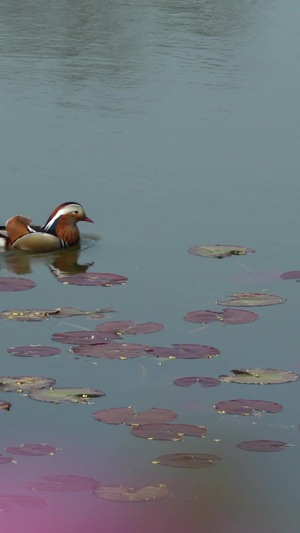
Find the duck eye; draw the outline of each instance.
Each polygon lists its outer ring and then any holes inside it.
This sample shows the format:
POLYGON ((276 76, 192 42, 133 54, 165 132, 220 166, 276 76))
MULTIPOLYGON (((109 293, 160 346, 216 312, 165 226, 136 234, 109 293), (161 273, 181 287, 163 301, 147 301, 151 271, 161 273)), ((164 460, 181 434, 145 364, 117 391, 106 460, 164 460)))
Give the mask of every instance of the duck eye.
POLYGON ((78 214, 78 210, 76 210, 72 212, 75 214, 78 214))

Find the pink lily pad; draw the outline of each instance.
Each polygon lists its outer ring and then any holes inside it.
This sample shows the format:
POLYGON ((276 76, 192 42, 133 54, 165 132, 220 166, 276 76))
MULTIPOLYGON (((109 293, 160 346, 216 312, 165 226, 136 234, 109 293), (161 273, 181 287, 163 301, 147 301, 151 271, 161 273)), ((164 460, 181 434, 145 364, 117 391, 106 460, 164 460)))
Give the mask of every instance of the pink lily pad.
POLYGON ((219 312, 205 311, 195 311, 188 313, 183 318, 188 321, 193 322, 205 324, 217 320, 226 325, 233 324, 242 324, 252 322, 259 318, 258 314, 250 311, 226 308, 219 312))
POLYGON ((13 347, 7 350, 7 353, 11 353, 16 356, 25 357, 39 357, 55 355, 61 353, 61 350, 57 348, 39 345, 28 345, 30 346, 25 346, 13 347))
POLYGON ((153 464, 160 464, 166 466, 186 468, 202 468, 215 466, 217 461, 221 460, 221 458, 215 455, 210 454, 192 453, 177 453, 173 454, 169 454, 160 456, 153 461, 153 464))
POLYGON ((95 412, 93 416, 96 420, 111 424, 124 424, 136 426, 137 425, 153 423, 161 423, 169 421, 176 418, 177 414, 173 411, 165 409, 153 408, 146 411, 136 412, 133 407, 126 407, 122 408, 110 408, 95 412))
POLYGON ((190 247, 188 251, 192 254, 204 257, 213 257, 221 259, 222 258, 229 257, 233 255, 245 255, 249 253, 254 253, 256 250, 242 246, 228 245, 201 245, 199 246, 190 247))
POLYGON ((271 440, 254 440, 250 441, 245 441, 238 444, 237 446, 241 449, 249 451, 262 452, 277 452, 283 450, 285 447, 290 446, 286 443, 281 441, 271 440))
POLYGON ((77 347, 72 347, 71 351, 76 354, 79 354, 83 356, 95 358, 101 358, 118 359, 125 360, 129 358, 134 358, 139 357, 146 356, 151 349, 151 348, 145 345, 130 343, 124 344, 113 342, 109 342, 105 343, 92 345, 81 345, 77 347))
POLYGON ((31 508, 42 508, 46 506, 47 502, 43 499, 31 496, 17 495, 0 495, 0 511, 13 511, 16 506, 31 508))
POLYGON ((7 401, 1 400, 0 401, 0 408, 1 410, 5 410, 9 411, 11 407, 11 403, 7 401))
POLYGON ((117 334, 113 333, 106 334, 99 331, 91 330, 81 330, 79 331, 74 331, 62 333, 56 333, 52 335, 52 339, 58 342, 70 344, 89 345, 103 343, 109 338, 114 338, 116 339, 120 337, 117 334))
POLYGON ((138 487, 112 486, 100 486, 94 490, 94 493, 97 497, 109 500, 127 502, 137 502, 153 500, 165 497, 169 495, 169 492, 165 485, 162 484, 158 485, 146 485, 138 487))
POLYGON ((197 384, 205 388, 210 387, 214 387, 220 385, 221 385, 221 381, 218 379, 207 377, 182 377, 184 378, 179 378, 173 381, 174 384, 178 386, 184 387, 188 387, 192 385, 197 384))
POLYGON ((97 330, 98 330, 104 333, 122 334, 139 334, 156 332, 161 330, 165 327, 161 324, 152 322, 148 322, 137 324, 133 321, 116 321, 112 322, 107 322, 96 326, 97 330))
POLYGON ((27 290, 35 287, 35 283, 34 282, 30 280, 25 278, 9 277, 0 277, 0 292, 19 291, 27 290))
POLYGON ((285 383, 298 380, 300 377, 300 375, 290 371, 286 371, 277 369, 269 369, 254 368, 250 369, 244 369, 232 370, 233 374, 231 375, 220 375, 219 378, 224 382, 240 383, 251 384, 257 384, 261 385, 268 384, 278 384, 285 383))
POLYGON ((13 377, 0 377, 0 390, 7 392, 17 392, 22 393, 25 391, 31 391, 48 387, 50 387, 55 384, 56 380, 52 378, 48 378, 33 376, 15 376, 13 377))
POLYGON ((99 486, 99 482, 92 478, 74 475, 47 475, 40 478, 46 481, 44 482, 40 482, 26 483, 26 486, 31 489, 40 491, 59 492, 77 491, 92 490, 99 486))
POLYGON ((63 275, 58 278, 61 282, 65 284, 69 284, 89 286, 108 286, 120 284, 124 284, 127 280, 126 277, 114 274, 102 273, 81 273, 76 275, 67 276, 63 275))
POLYGON ((52 455, 56 452, 56 448, 52 446, 44 444, 24 444, 20 446, 9 446, 4 449, 9 453, 15 454, 18 455, 28 455, 32 456, 45 455, 52 455))
POLYGON ((151 440, 157 440, 180 441, 184 440, 183 437, 184 435, 189 436, 202 437, 206 435, 207 431, 205 427, 186 424, 176 424, 162 423, 160 424, 145 424, 137 426, 132 428, 131 432, 133 435, 151 440))
POLYGON ((287 299, 282 297, 263 293, 238 293, 230 296, 228 300, 224 301, 217 301, 216 303, 219 305, 224 305, 236 307, 262 306, 274 305, 284 303, 287 299))
POLYGON ((259 411, 273 413, 280 412, 283 408, 283 406, 277 403, 261 400, 254 400, 236 399, 238 400, 220 401, 215 405, 215 409, 221 413, 225 413, 237 415, 253 415, 255 411, 259 411))
POLYGON ((5 464, 7 464, 13 462, 14 458, 13 457, 3 456, 1 453, 0 456, 0 465, 5 464))
POLYGON ((280 275, 281 278, 285 280, 295 279, 299 280, 300 278, 300 271, 288 271, 290 272, 286 272, 280 275))
POLYGON ((60 388, 56 388, 46 389, 42 389, 36 390, 29 392, 28 396, 31 398, 39 401, 50 402, 58 404, 65 402, 78 403, 83 403, 88 404, 90 399, 105 396, 104 392, 98 390, 82 388, 60 388))
POLYGON ((213 347, 204 345, 192 344, 173 344, 174 348, 154 347, 151 348, 151 355, 154 355, 155 357, 183 359, 215 358, 220 354, 219 350, 213 347))

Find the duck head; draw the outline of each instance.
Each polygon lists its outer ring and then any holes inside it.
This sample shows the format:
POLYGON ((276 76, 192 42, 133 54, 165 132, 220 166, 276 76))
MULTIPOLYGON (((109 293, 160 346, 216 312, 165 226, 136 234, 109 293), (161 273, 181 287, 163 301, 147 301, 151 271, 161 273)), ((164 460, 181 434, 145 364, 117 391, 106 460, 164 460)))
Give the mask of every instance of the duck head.
POLYGON ((73 202, 66 202, 57 207, 51 214, 47 221, 43 226, 43 230, 47 233, 54 235, 65 242, 70 246, 77 244, 80 239, 80 234, 77 225, 78 222, 83 221, 93 223, 93 220, 86 216, 84 209, 80 204, 73 202))

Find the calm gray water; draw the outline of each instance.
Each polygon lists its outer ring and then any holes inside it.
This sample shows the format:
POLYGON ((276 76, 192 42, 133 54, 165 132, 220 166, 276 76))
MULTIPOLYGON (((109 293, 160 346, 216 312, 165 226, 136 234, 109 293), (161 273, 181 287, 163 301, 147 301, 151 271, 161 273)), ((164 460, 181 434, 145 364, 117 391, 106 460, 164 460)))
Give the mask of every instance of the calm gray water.
POLYGON ((58 204, 70 200, 82 203, 95 226, 80 224, 84 239, 78 263, 93 263, 89 271, 117 273, 128 277, 127 285, 107 288, 66 286, 58 282, 48 269, 49 257, 15 258, 1 253, 1 276, 21 274, 36 282, 35 290, 1 293, 1 309, 77 306, 83 309, 114 307, 110 320, 156 321, 166 326, 161 332, 133 337, 133 342, 169 347, 172 343, 195 343, 219 347, 221 354, 217 359, 172 361, 145 359, 99 361, 70 354, 68 345, 60 345, 62 355, 37 359, 13 357, 5 352, 11 346, 38 344, 52 345, 51 334, 83 327, 92 330, 98 322, 80 318, 35 323, 1 322, 2 376, 37 375, 56 378, 57 386, 90 387, 106 391, 106 396, 89 405, 39 403, 11 392, 0 396, 13 404, 10 412, 2 411, 1 450, 24 443, 48 443, 61 450, 53 457, 19 457, 17 464, 1 464, 1 494, 35 495, 49 501, 44 509, 20 508, 1 514, 5 532, 108 533, 176 533, 213 532, 240 533, 299 532, 299 383, 269 386, 223 385, 210 389, 174 387, 173 380, 183 376, 217 376, 234 368, 257 367, 300 371, 299 346, 299 285, 295 282, 277 282, 272 274, 299 269, 299 126, 300 122, 299 27, 300 7, 297 1, 210 0, 121 2, 88 0, 0 1, 1 224, 18 212, 41 224, 58 204), (100 409, 133 405, 139 411, 156 406, 176 410, 178 422, 205 425, 209 431, 206 440, 187 437, 183 443, 153 442, 131 436, 127 427, 106 425, 93 420, 92 413, 100 409), (31 491, 24 485, 48 474, 69 474, 94 477, 103 484, 132 486, 165 483, 173 494, 171 498, 137 504, 121 504, 98 499, 90 491, 58 493, 31 491), (182 320, 185 313, 198 309, 219 309, 213 302, 235 292, 263 292, 284 296, 288 301, 281 305, 257 309, 261 319, 253 324, 223 327, 215 323, 205 327, 182 320), (211 409, 217 401, 237 398, 263 399, 282 403, 285 409, 277 414, 262 414, 260 418, 220 415, 211 409), (155 466, 150 463, 159 455, 178 452, 215 453, 223 460, 213 469, 189 470, 155 466), (187 253, 188 246, 218 243, 244 245, 257 249, 255 255, 219 260, 195 257, 187 253), (278 453, 252 453, 236 449, 237 442, 255 439, 276 439, 294 445, 278 453), (267 273, 261 282, 244 277, 247 272, 267 273))

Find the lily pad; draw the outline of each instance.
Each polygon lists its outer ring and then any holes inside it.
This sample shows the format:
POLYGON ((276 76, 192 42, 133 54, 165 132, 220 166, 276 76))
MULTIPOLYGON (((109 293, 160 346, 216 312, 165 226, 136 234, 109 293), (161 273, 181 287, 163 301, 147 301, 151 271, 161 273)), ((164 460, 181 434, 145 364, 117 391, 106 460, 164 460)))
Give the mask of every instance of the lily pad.
POLYGON ((220 321, 223 325, 236 324, 242 324, 251 322, 255 321, 259 318, 258 314, 250 311, 226 308, 219 312, 205 311, 195 311, 188 313, 184 316, 184 319, 191 322, 206 324, 216 320, 220 321))
POLYGON ((221 458, 215 455, 210 454, 192 453, 177 453, 173 454, 169 454, 160 456, 153 461, 153 464, 160 464, 166 466, 186 468, 202 468, 215 466, 217 461, 221 460, 221 458))
POLYGON ((115 311, 111 308, 99 309, 92 311, 86 311, 71 307, 64 307, 66 308, 46 309, 20 309, 6 310, 0 313, 0 319, 8 320, 27 321, 40 321, 49 319, 52 316, 62 318, 77 316, 81 316, 82 315, 97 319, 105 318, 105 313, 110 313, 115 311))
POLYGON ((1 453, 0 456, 0 465, 5 464, 7 464, 13 462, 14 458, 13 457, 3 456, 1 453))
POLYGON ((13 511, 16 506, 31 508, 42 508, 46 506, 47 502, 43 499, 31 496, 17 495, 0 495, 0 511, 13 511))
POLYGON ((169 492, 166 486, 162 484, 158 485, 146 485, 138 487, 112 486, 100 486, 94 490, 94 493, 97 497, 109 500, 117 501, 130 502, 137 502, 153 500, 165 497, 169 495, 169 492))
POLYGON ((114 342, 109 342, 105 343, 92 345, 81 345, 77 347, 72 347, 71 351, 76 354, 79 354, 83 356, 95 358, 99 358, 118 359, 125 360, 129 358, 134 358, 139 357, 146 356, 151 349, 149 346, 131 343, 123 344, 118 343, 114 342))
POLYGON ((213 257, 221 259, 222 258, 229 257, 233 255, 245 255, 249 253, 254 253, 256 250, 246 247, 242 246, 228 245, 201 245, 199 246, 190 247, 188 251, 192 254, 204 257, 213 257))
POLYGON ((300 271, 288 271, 290 272, 286 272, 280 275, 281 278, 285 280, 295 279, 299 280, 300 278, 300 271))
POLYGON ((256 400, 236 399, 238 400, 220 401, 215 405, 215 409, 221 413, 225 413, 237 415, 254 415, 255 411, 259 411, 273 413, 281 411, 284 407, 278 403, 261 400, 256 400))
POLYGON ((128 335, 129 334, 139 334, 156 332, 161 330, 165 327, 161 324, 152 322, 148 322, 137 324, 133 321, 116 321, 112 322, 107 322, 96 326, 97 330, 98 330, 104 333, 113 333, 121 335, 124 334, 128 335))
POLYGON ((174 348, 154 347, 151 348, 151 355, 158 357, 175 359, 190 359, 209 358, 213 358, 218 356, 220 352, 218 349, 210 346, 194 344, 173 344, 174 348))
POLYGON ((249 451, 262 452, 277 452, 283 450, 285 447, 290 446, 286 443, 281 441, 271 440, 254 440, 250 441, 245 441, 238 444, 237 446, 241 449, 249 451))
POLYGON ((108 338, 115 339, 119 338, 118 334, 112 333, 106 334, 99 331, 91 330, 81 330, 79 331, 74 331, 62 333, 56 333, 52 335, 52 339, 58 342, 70 344, 89 345, 97 344, 105 342, 108 338))
POLYGON ((69 284, 89 286, 108 286, 120 284, 124 284, 127 280, 126 277, 114 274, 104 273, 81 273, 77 274, 68 276, 63 275, 58 278, 61 282, 65 284, 69 284))
POLYGON ((29 397, 36 400, 47 402, 52 402, 57 404, 65 402, 78 403, 83 403, 88 404, 90 399, 105 396, 105 393, 101 391, 91 389, 77 388, 73 388, 60 388, 42 389, 33 391, 29 393, 29 397))
POLYGON ((238 293, 230 296, 228 300, 224 301, 217 301, 216 303, 219 305, 223 305, 240 307, 240 306, 244 307, 255 306, 266 306, 278 304, 285 302, 286 298, 281 297, 273 295, 261 293, 238 293))
POLYGON ((28 279, 24 278, 12 277, 0 277, 0 292, 19 291, 27 290, 35 287, 36 284, 32 281, 28 279))
POLYGON ((7 401, 1 400, 0 401, 0 408, 1 410, 5 410, 9 411, 11 407, 11 403, 7 401))
POLYGON ((205 388, 210 387, 214 387, 220 385, 221 385, 221 381, 218 379, 207 377, 182 377, 184 378, 179 378, 173 381, 174 384, 183 387, 188 387, 192 385, 197 384, 205 388))
POLYGON ((9 446, 4 449, 9 453, 11 453, 17 455, 28 455, 32 456, 45 455, 52 455, 56 452, 56 448, 52 446, 44 444, 23 444, 20 446, 9 446))
POLYGON ((42 389, 47 387, 51 387, 57 381, 52 378, 39 377, 35 376, 17 376, 15 377, 0 377, 0 390, 7 392, 17 392, 22 393, 26 391, 33 391, 38 389, 42 389))
POLYGON ((96 420, 111 424, 124 424, 136 426, 141 424, 158 423, 166 422, 176 418, 177 414, 173 411, 165 409, 153 408, 146 411, 136 412, 133 407, 125 407, 123 408, 110 408, 95 412, 93 416, 96 420))
POLYGON ((232 370, 233 374, 231 375, 220 375, 219 379, 224 382, 240 383, 251 384, 258 384, 262 385, 267 384, 278 384, 285 383, 298 380, 300 375, 293 372, 275 369, 269 369, 254 368, 250 369, 246 369, 232 370))
POLYGON ((62 492, 92 490, 99 486, 99 482, 92 478, 74 475, 47 475, 40 478, 46 481, 44 482, 40 482, 26 483, 26 486, 31 489, 41 491, 58 492, 62 492))
POLYGON ((62 318, 64 318, 76 316, 88 316, 88 318, 95 319, 101 319, 105 318, 107 313, 110 313, 115 312, 114 309, 110 308, 102 308, 94 310, 83 310, 73 307, 64 307, 56 310, 56 316, 62 318))
POLYGON ((61 350, 57 348, 39 345, 28 345, 30 346, 25 346, 13 347, 7 350, 7 353, 11 353, 16 356, 25 357, 41 357, 55 355, 61 353, 61 350))
POLYGON ((176 424, 162 423, 160 424, 145 424, 137 426, 132 428, 131 433, 135 436, 152 440, 184 441, 183 437, 184 435, 189 436, 202 437, 206 435, 207 431, 205 427, 186 424, 176 424))

